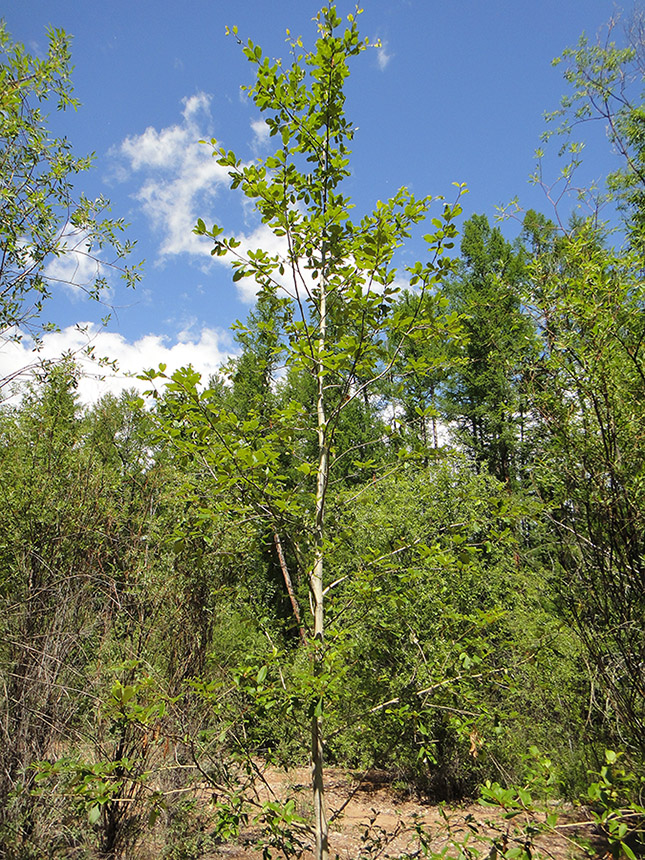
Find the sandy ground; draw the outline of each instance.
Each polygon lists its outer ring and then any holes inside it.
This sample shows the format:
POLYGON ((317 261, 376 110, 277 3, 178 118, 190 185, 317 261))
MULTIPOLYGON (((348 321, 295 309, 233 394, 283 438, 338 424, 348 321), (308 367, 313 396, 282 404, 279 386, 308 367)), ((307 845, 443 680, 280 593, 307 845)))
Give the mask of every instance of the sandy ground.
MULTIPOLYGON (((466 839, 466 846, 472 851, 460 856, 494 856, 492 838, 496 838, 501 848, 521 847, 524 839, 517 834, 525 825, 545 820, 543 815, 531 818, 524 813, 507 822, 499 809, 472 804, 465 806, 437 806, 415 799, 402 798, 392 791, 386 779, 373 778, 362 781, 340 769, 328 768, 326 772, 326 797, 330 822, 329 845, 330 858, 344 860, 409 857, 444 852, 446 857, 460 857, 458 843, 466 839), (423 828, 425 852, 419 837, 418 827, 423 828)), ((294 769, 287 773, 267 767, 262 772, 265 781, 258 790, 258 802, 294 798, 296 810, 307 821, 311 822, 310 778, 308 769, 294 769)), ((583 830, 574 826, 573 815, 563 816, 563 828, 537 840, 537 849, 542 856, 560 860, 583 855, 570 838, 573 832, 583 830)), ((261 836, 261 827, 249 824, 236 841, 221 845, 209 858, 226 858, 230 860, 260 860, 263 852, 258 843, 261 836)), ((313 856, 311 834, 303 830, 298 834, 302 844, 302 859, 307 860, 313 856)), ((278 850, 271 848, 272 857, 284 856, 278 850)))

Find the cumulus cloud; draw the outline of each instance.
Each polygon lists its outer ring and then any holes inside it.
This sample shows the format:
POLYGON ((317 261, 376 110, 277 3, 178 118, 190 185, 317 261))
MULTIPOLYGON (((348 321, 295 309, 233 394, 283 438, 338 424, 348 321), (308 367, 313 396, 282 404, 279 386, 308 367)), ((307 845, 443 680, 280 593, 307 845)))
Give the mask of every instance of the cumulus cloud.
POLYGON ((91 323, 83 323, 55 332, 45 333, 40 351, 35 353, 29 340, 20 342, 6 341, 0 345, 0 398, 9 396, 13 382, 25 380, 42 361, 57 361, 64 355, 73 355, 83 371, 78 390, 81 401, 90 405, 108 392, 118 394, 131 387, 143 392, 151 385, 136 379, 136 375, 146 369, 155 368, 161 363, 166 364, 168 374, 183 366, 190 364, 200 373, 205 381, 214 373, 235 353, 229 332, 204 327, 197 333, 189 331, 181 332, 174 342, 160 335, 150 334, 131 342, 119 334, 107 331, 91 323), (117 362, 118 371, 103 363, 101 359, 117 362))
MULTIPOLYGON (((119 147, 119 153, 127 162, 127 173, 142 176, 136 196, 151 224, 161 235, 160 254, 164 256, 187 254, 202 260, 205 265, 216 264, 230 267, 231 255, 211 257, 212 241, 193 235, 192 229, 199 216, 207 223, 222 223, 223 218, 215 215, 215 197, 231 183, 227 168, 219 167, 209 148, 198 143, 199 139, 210 136, 206 130, 211 124, 210 97, 204 92, 183 100, 182 122, 159 130, 150 126, 142 134, 126 138, 119 147)), ((294 292, 286 262, 288 249, 285 237, 276 237, 267 226, 249 218, 251 225, 246 232, 234 232, 235 237, 240 243, 238 254, 243 256, 260 248, 272 255, 280 255, 287 271, 283 277, 274 272, 275 279, 291 296, 294 292)), ((253 136, 251 145, 256 153, 265 146, 269 136, 269 127, 261 117, 250 123, 253 136)), ((245 278, 235 282, 240 300, 248 304, 255 302, 258 286, 253 278, 245 278)), ((299 289, 314 288, 310 278, 305 285, 299 284, 299 289)))
POLYGON ((159 130, 149 126, 142 134, 126 138, 119 147, 119 154, 127 160, 130 171, 143 174, 143 183, 136 194, 148 219, 161 236, 160 252, 162 256, 184 253, 209 257, 212 243, 193 234, 192 230, 198 217, 211 220, 213 199, 222 187, 227 187, 230 181, 227 170, 217 164, 208 147, 198 142, 209 135, 207 131, 210 124, 210 95, 199 93, 183 100, 182 122, 159 130))
MULTIPOLYGON (((208 130, 211 123, 210 96, 202 92, 183 100, 182 122, 159 130, 150 126, 141 134, 126 138, 119 147, 118 153, 127 163, 126 171, 116 175, 122 180, 133 174, 142 178, 136 195, 148 220, 161 237, 159 249, 161 258, 185 253, 209 263, 230 266, 230 257, 211 257, 212 241, 195 235, 191 232, 199 216, 209 223, 222 221, 215 214, 215 197, 231 183, 227 168, 219 167, 209 148, 198 141, 210 135, 208 130)), ((276 238, 264 224, 246 234, 235 234, 240 243, 240 253, 261 248, 273 253, 285 254, 287 243, 276 238)), ((259 119, 250 123, 253 134, 252 146, 257 152, 269 138, 269 129, 264 120, 259 119)), ((255 301, 257 285, 251 278, 236 283, 240 299, 249 304, 255 301)))

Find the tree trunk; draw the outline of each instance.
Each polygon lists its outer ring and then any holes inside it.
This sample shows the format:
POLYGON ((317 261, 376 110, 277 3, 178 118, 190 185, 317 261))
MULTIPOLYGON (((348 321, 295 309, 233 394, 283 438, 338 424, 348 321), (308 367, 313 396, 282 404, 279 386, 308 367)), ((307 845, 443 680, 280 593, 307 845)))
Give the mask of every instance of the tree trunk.
POLYGON ((293 585, 286 562, 280 538, 276 531, 274 534, 274 542, 286 587, 289 595, 301 642, 304 646, 308 643, 304 627, 302 621, 299 607, 293 585))
MULTIPOLYGON (((310 578, 310 588, 314 618, 313 669, 315 682, 320 681, 324 667, 324 602, 323 583, 325 499, 329 474, 329 457, 324 392, 324 353, 326 334, 326 285, 323 279, 320 290, 320 330, 316 360, 318 458, 315 527, 314 531, 315 543, 314 561, 310 578)), ((315 816, 316 860, 328 860, 328 827, 324 789, 323 699, 317 683, 315 683, 317 700, 313 703, 311 756, 314 812, 315 816)))

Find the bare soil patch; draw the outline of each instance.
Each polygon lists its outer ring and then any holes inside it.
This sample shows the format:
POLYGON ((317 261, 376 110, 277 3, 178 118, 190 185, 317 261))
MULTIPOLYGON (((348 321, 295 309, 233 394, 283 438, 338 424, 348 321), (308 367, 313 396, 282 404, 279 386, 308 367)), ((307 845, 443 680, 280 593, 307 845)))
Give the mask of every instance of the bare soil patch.
MULTIPOLYGON (((326 794, 330 826, 329 845, 330 857, 342 860, 392 858, 414 855, 422 856, 422 837, 431 852, 445 851, 448 857, 458 857, 457 843, 467 839, 466 844, 486 857, 491 853, 491 839, 497 839, 499 848, 509 848, 523 843, 521 832, 524 827, 543 822, 544 816, 520 814, 510 821, 505 819, 502 810, 477 804, 459 805, 437 805, 414 798, 402 797, 392 789, 387 775, 376 774, 361 780, 343 769, 327 768, 326 773, 326 794)), ((296 768, 286 772, 269 767, 261 769, 264 781, 258 788, 259 802, 294 799, 298 813, 311 823, 310 772, 305 768, 296 768)), ((573 834, 591 837, 592 833, 582 824, 578 826, 573 811, 568 811, 560 820, 565 824, 559 830, 536 838, 536 847, 541 854, 554 860, 567 860, 584 855, 571 838, 573 834)), ((259 860, 262 856, 260 827, 251 825, 242 831, 238 840, 221 845, 210 857, 231 860, 259 860)), ((302 860, 313 858, 313 838, 304 832, 301 837, 305 845, 302 860)), ((272 856, 279 856, 278 850, 272 850, 272 856)))

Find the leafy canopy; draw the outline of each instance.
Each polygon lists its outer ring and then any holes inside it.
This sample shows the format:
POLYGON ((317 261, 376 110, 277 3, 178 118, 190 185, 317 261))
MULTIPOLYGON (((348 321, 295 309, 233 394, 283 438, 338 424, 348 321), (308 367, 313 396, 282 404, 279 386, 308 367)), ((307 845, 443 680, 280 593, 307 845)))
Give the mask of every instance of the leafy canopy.
POLYGON ((44 108, 53 104, 59 110, 78 107, 72 92, 69 39, 62 30, 50 28, 48 52, 42 60, 27 53, 21 43, 13 43, 4 23, 0 21, 0 333, 18 340, 26 332, 35 335, 54 326, 39 319, 45 303, 57 283, 68 283, 98 300, 107 285, 105 269, 116 269, 129 286, 134 286, 139 276, 137 266, 124 266, 122 262, 132 249, 134 243, 120 238, 125 226, 123 221, 104 217, 108 202, 102 197, 93 200, 74 196, 74 178, 90 168, 92 157, 75 157, 67 139, 53 137, 49 129, 44 108), (57 259, 70 254, 71 267, 55 265, 57 259), (108 259, 102 252, 110 248, 108 259))

